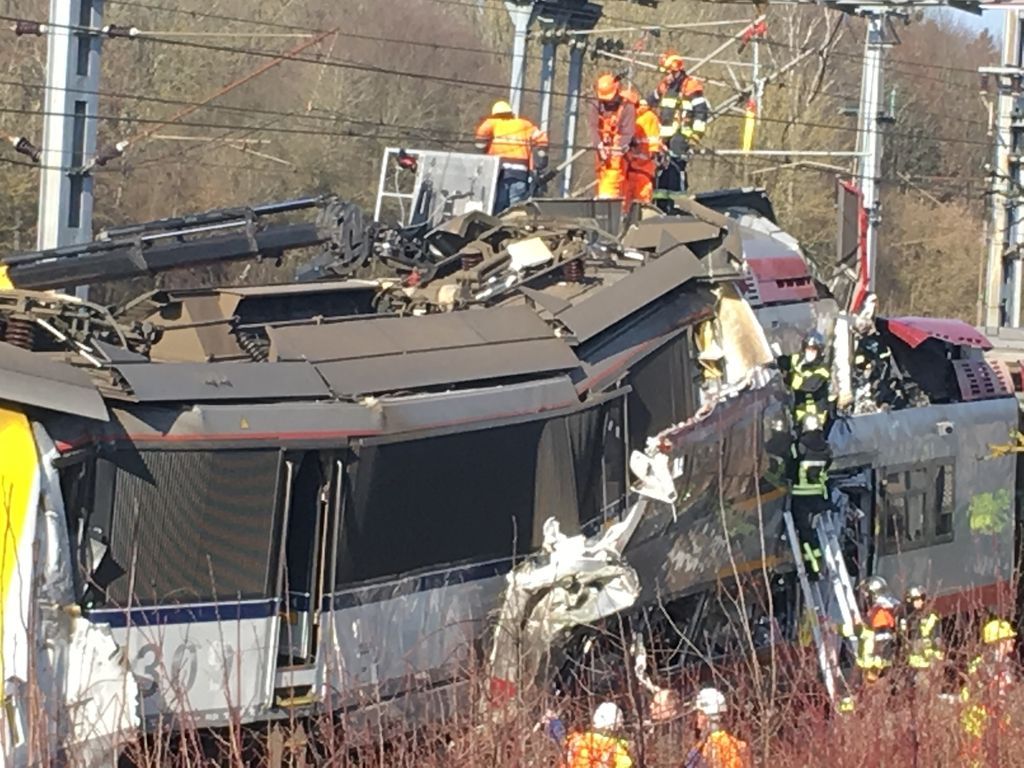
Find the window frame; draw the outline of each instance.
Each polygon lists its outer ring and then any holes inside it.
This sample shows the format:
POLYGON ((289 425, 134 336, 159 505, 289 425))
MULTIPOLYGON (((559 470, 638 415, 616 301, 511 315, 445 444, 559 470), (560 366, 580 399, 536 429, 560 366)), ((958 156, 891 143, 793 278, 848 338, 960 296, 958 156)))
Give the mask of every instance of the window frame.
POLYGON ((876 492, 876 509, 880 517, 877 528, 877 548, 880 556, 890 556, 953 542, 955 538, 956 491, 956 462, 952 457, 921 462, 883 467, 878 470, 879 481, 876 492), (906 528, 911 518, 912 506, 916 502, 923 504, 922 529, 920 537, 912 540, 907 537, 906 528), (894 513, 898 502, 902 507, 902 527, 894 527, 894 513), (901 488, 898 492, 887 491, 894 476, 899 476, 901 488), (940 520, 949 519, 949 531, 939 533, 940 520), (919 477, 924 476, 915 483, 915 476, 919 477))

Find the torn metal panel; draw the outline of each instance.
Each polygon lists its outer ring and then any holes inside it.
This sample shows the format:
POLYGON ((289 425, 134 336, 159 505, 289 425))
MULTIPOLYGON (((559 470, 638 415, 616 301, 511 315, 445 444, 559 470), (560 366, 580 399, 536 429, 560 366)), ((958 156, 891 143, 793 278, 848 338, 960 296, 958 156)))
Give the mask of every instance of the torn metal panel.
POLYGON ((739 214, 749 212, 755 212, 774 224, 777 220, 774 210, 766 191, 762 188, 752 188, 748 187, 697 193, 694 198, 697 203, 724 214, 739 214))
POLYGON ((681 246, 671 252, 650 261, 632 274, 558 315, 558 319, 566 325, 579 343, 585 342, 672 290, 703 274, 704 270, 700 260, 687 248, 681 246))
POLYGON ((518 292, 527 298, 535 307, 539 307, 547 312, 552 316, 556 316, 572 306, 571 302, 547 292, 538 290, 522 285, 517 288, 518 292))
POLYGON ((960 320, 916 317, 885 318, 885 323, 889 332, 906 343, 912 348, 915 348, 930 338, 938 339, 953 344, 973 347, 985 350, 992 350, 992 345, 986 336, 970 325, 960 320))
POLYGON ((101 396, 87 374, 69 365, 49 359, 41 354, 27 351, 0 341, 0 399, 102 421, 108 420, 107 410, 101 396))
POLYGON ((581 392, 597 390, 621 378, 640 359, 655 352, 678 335, 702 320, 712 316, 717 300, 710 290, 699 288, 693 291, 684 290, 670 299, 663 301, 640 323, 630 324, 605 339, 601 339, 585 349, 582 355, 584 363, 575 378, 577 390, 581 392))
POLYGON ((641 250, 652 250, 658 253, 662 253, 679 244, 684 244, 719 238, 722 234, 722 227, 699 220, 675 216, 664 216, 644 220, 631 227, 623 238, 622 243, 625 248, 641 250))
POLYGON ((94 340, 92 343, 94 348, 105 362, 118 364, 135 363, 148 363, 149 359, 143 355, 125 348, 108 343, 101 340, 94 340))
POLYGON ((312 365, 305 362, 284 363, 188 363, 124 364, 115 366, 117 371, 128 383, 136 399, 143 402, 179 402, 223 400, 312 399, 331 397, 331 393, 312 365))
POLYGON ((375 318, 320 325, 303 325, 268 329, 272 360, 307 360, 315 363, 374 358, 438 350, 476 347, 531 340, 550 340, 554 338, 551 328, 528 307, 521 306, 397 318, 375 318))
POLYGON ((738 383, 744 380, 752 369, 774 363, 774 358, 763 329, 747 302, 740 298, 732 286, 724 285, 720 288, 721 295, 717 315, 721 333, 726 375, 726 380, 730 383, 738 383))
POLYGON ((561 533, 558 522, 552 517, 544 523, 543 560, 526 560, 508 575, 506 590, 496 622, 494 639, 489 658, 492 687, 512 692, 532 682, 542 667, 556 640, 573 627, 587 625, 632 607, 640 594, 640 585, 636 573, 622 557, 622 552, 650 502, 645 498, 635 503, 625 518, 589 541, 582 535, 567 537, 561 533))
POLYGON ((559 339, 550 338, 441 349, 415 351, 399 354, 317 363, 316 368, 336 394, 346 396, 396 391, 421 387, 474 382, 515 376, 543 374, 575 369, 580 363, 569 346, 559 339))

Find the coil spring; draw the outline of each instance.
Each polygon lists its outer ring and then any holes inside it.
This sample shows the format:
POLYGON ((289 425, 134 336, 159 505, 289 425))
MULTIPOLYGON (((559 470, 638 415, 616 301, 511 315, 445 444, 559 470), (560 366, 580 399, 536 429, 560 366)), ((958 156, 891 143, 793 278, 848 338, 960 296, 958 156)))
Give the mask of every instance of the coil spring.
POLYGON ((562 271, 564 279, 568 282, 582 282, 584 275, 584 268, 581 260, 577 258, 566 263, 563 267, 562 271))
POLYGON ((483 260, 483 255, 478 253, 467 253, 462 256, 461 261, 461 269, 467 271, 480 264, 483 260))
POLYGON ((35 345, 35 325, 29 320, 17 318, 8 318, 4 335, 4 340, 10 344, 28 350, 33 350, 35 345))
POLYGON ((237 335, 239 345, 250 357, 253 361, 260 362, 267 360, 269 352, 269 342, 253 332, 239 332, 237 335))

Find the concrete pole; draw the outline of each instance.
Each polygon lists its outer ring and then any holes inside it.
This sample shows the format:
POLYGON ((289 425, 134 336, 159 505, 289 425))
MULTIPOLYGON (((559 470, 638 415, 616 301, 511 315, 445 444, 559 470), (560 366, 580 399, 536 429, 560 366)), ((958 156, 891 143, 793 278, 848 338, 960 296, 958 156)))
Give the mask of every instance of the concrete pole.
POLYGON ((1007 258, 1013 256, 1013 250, 1022 234, 1021 227, 1013 223, 1019 218, 1017 201, 1021 192, 1010 183, 1019 181, 1021 170, 1020 163, 1014 161, 1015 132, 1013 115, 1015 98, 1012 85, 1012 72, 1023 65, 1020 42, 1021 15, 1019 11, 1009 9, 1004 12, 1002 64, 1009 69, 995 76, 998 87, 997 103, 994 119, 995 148, 994 153, 994 174, 990 200, 991 214, 985 282, 985 292, 983 322, 986 327, 995 329, 1007 324, 1020 326, 1020 259, 1014 259, 1013 280, 1016 286, 1007 284, 1007 258), (1003 300, 1008 303, 1004 311, 1003 300))
POLYGON ((505 4, 513 26, 513 43, 509 101, 515 113, 520 113, 522 92, 525 84, 527 34, 533 14, 533 5, 531 1, 524 4, 510 0, 506 0, 505 4))
POLYGON ((866 245, 869 291, 875 291, 876 275, 878 228, 881 220, 877 184, 881 154, 880 129, 879 119, 881 112, 883 31, 884 11, 869 15, 862 72, 862 81, 859 111, 858 152, 862 155, 858 164, 859 184, 863 193, 863 205, 868 218, 866 245))
MULTIPOLYGON (((1024 117, 1021 113, 1020 102, 1024 96, 1017 86, 1011 86, 1009 125, 1010 139, 1008 156, 1009 176, 1012 180, 1012 187, 1007 198, 1007 214, 1013 235, 1011 256, 1012 262, 1012 279, 1008 299, 1008 322, 1014 328, 1021 328, 1022 306, 1024 299, 1024 224, 1020 221, 1024 213, 1024 117)), ((1019 10, 1007 12, 1006 24, 1014 27, 1005 31, 1004 47, 1009 51, 1009 44, 1013 46, 1011 62, 1019 70, 1024 64, 1021 46, 1021 16, 1019 10)))
MULTIPOLYGON (((95 156, 96 144, 101 37, 97 35, 77 34, 71 27, 102 28, 102 0, 50 0, 46 89, 44 93, 44 117, 37 236, 37 248, 44 249, 92 241, 93 178, 85 169, 95 156)), ((84 298, 85 288, 78 292, 84 298)))
MULTIPOLYGON (((581 87, 585 41, 575 37, 571 42, 567 89, 565 133, 564 131, 565 160, 569 160, 573 156, 579 107, 579 96, 581 87)), ((571 191, 572 171, 572 165, 570 164, 565 168, 562 178, 562 197, 568 197, 571 191)))
POLYGON ((540 127, 546 134, 550 129, 550 118, 552 95, 555 73, 556 47, 554 41, 546 40, 543 45, 542 52, 540 83, 541 96, 540 113, 540 127))

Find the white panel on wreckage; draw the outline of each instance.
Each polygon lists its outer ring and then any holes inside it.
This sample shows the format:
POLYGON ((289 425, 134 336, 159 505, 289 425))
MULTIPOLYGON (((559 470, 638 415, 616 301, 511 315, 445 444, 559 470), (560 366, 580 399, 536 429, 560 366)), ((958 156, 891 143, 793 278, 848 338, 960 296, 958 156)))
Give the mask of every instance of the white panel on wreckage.
POLYGON ((107 626, 81 619, 75 606, 68 533, 59 482, 53 463, 57 451, 43 429, 15 410, 0 409, 0 511, 3 542, 0 563, 3 609, 0 625, 4 645, 0 673, 3 683, 4 706, 0 710, 0 766, 11 768, 41 763, 64 754, 74 765, 87 767, 111 764, 117 749, 136 734, 139 726, 137 686, 107 626))

